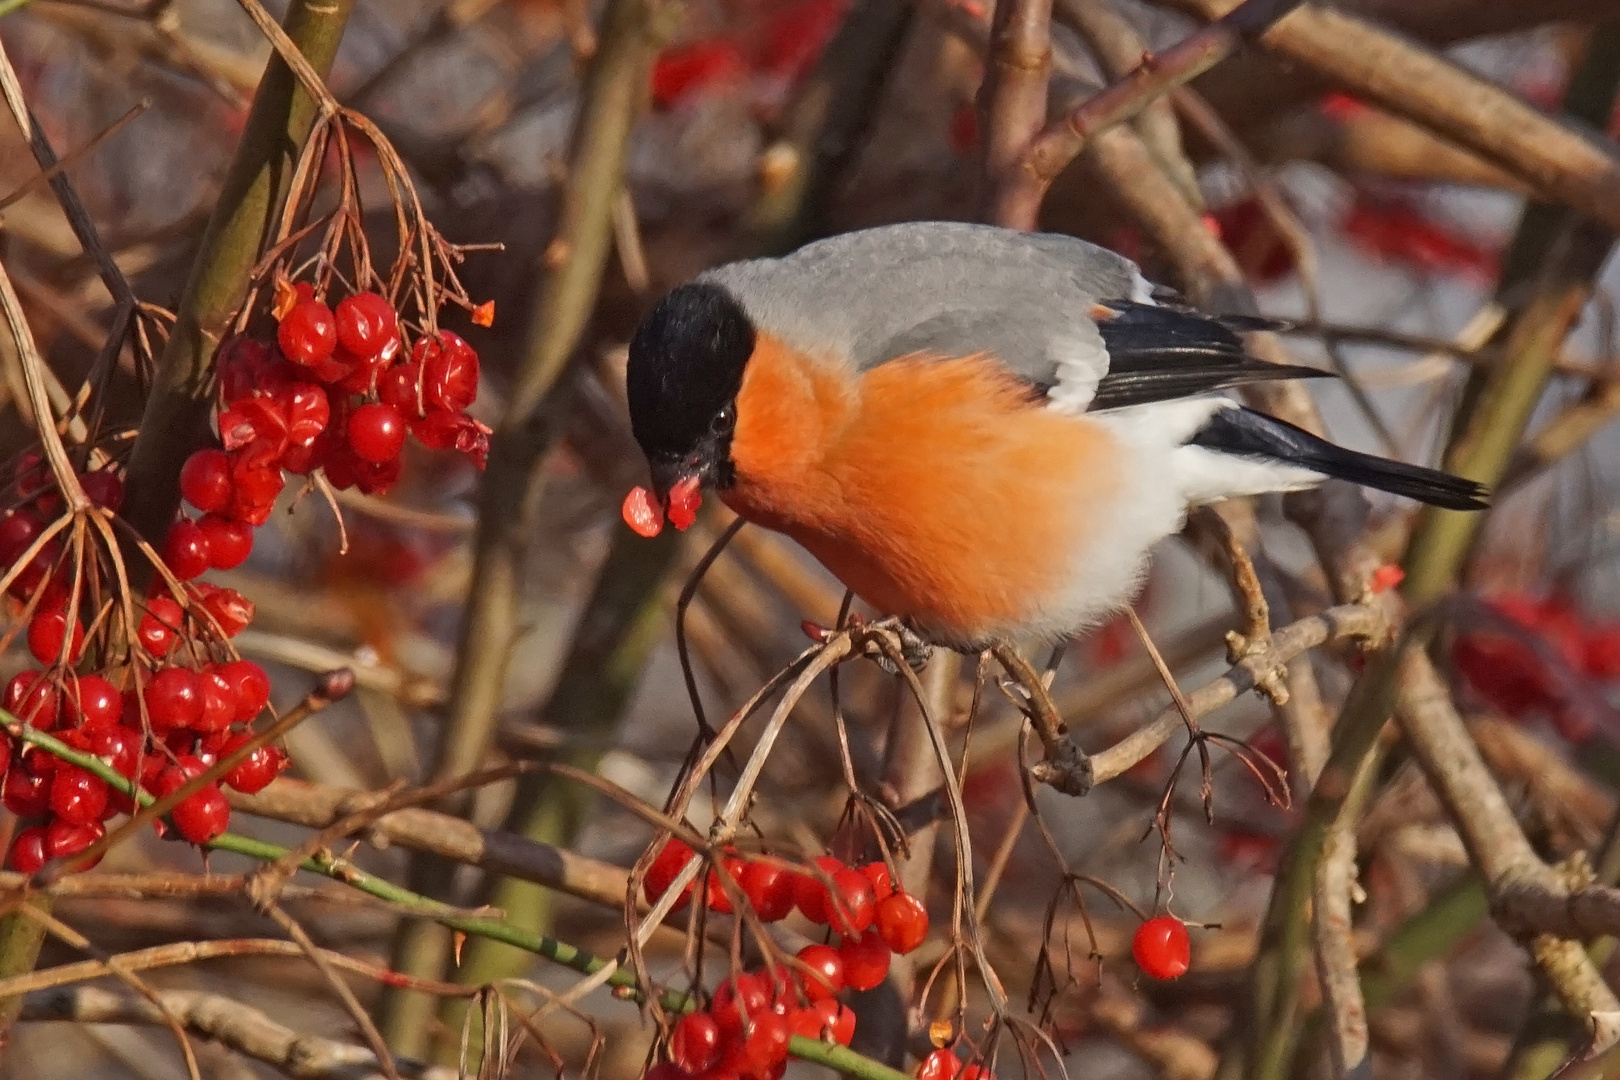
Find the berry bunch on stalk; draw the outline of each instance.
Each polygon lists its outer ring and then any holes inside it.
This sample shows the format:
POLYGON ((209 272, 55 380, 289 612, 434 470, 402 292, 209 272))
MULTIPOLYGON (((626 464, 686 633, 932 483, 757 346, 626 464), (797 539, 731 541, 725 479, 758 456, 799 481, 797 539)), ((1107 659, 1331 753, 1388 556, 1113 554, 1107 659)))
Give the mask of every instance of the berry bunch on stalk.
MULTIPOLYGON (((793 870, 776 860, 726 853, 700 877, 704 901, 710 911, 730 915, 736 908, 734 897, 744 898, 761 923, 779 922, 795 910, 830 932, 826 941, 801 948, 793 963, 730 975, 717 989, 708 1008, 685 1015, 672 1028, 668 1044, 670 1061, 649 1073, 667 1080, 702 1077, 706 1080, 775 1079, 785 1070, 789 1040, 796 1035, 848 1045, 855 1032, 856 1016, 839 998, 842 992, 872 990, 887 978, 893 954, 913 952, 927 937, 930 922, 923 902, 895 885, 885 862, 852 867, 829 855, 814 860, 814 870, 793 870)), ((667 840, 649 867, 642 887, 649 904, 661 899, 696 853, 680 840, 667 840)), ((690 884, 676 899, 674 910, 685 908, 696 889, 690 884)))
MULTIPOLYGON (((184 504, 158 548, 137 544, 156 570, 144 595, 135 595, 116 537, 124 489, 119 460, 93 444, 74 448, 80 467, 48 430, 49 444, 20 456, 8 473, 6 508, 0 516, 0 583, 17 615, 0 652, 22 632, 38 666, 8 681, 0 705, 23 724, 101 759, 156 798, 173 792, 251 739, 250 725, 268 708, 271 685, 262 667, 237 655, 230 642, 253 619, 254 605, 238 592, 201 580, 203 574, 242 565, 292 473, 305 485, 383 494, 399 480, 408 436, 434 450, 455 450, 482 468, 490 431, 468 414, 480 381, 478 354, 461 336, 437 327, 445 303, 464 307, 475 325, 491 325, 493 305, 472 305, 453 272, 464 251, 445 242, 423 215, 402 162, 365 118, 339 109, 319 120, 299 162, 275 237, 228 336, 214 357, 217 439, 185 460, 178 480, 184 504), (394 202, 399 252, 384 275, 371 266, 351 142, 356 136, 371 144, 394 202), (335 175, 335 206, 312 220, 312 207, 325 174, 335 175)), ((7 852, 10 867, 31 874, 49 860, 79 854, 103 837, 108 819, 135 811, 131 798, 100 778, 7 732, 0 740, 0 801, 23 822, 7 852)), ((226 832, 231 811, 220 784, 251 794, 263 788, 289 763, 282 749, 267 745, 175 806, 158 831, 201 845, 226 832)))

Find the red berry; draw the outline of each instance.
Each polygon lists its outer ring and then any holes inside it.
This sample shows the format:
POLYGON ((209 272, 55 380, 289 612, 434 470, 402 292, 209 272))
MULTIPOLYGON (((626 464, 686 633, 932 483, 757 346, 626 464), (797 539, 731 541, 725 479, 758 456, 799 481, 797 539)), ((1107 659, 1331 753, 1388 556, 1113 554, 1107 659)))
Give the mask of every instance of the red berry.
POLYGON ((833 875, 834 887, 832 895, 837 902, 827 904, 828 921, 834 930, 846 936, 862 933, 872 924, 875 906, 874 891, 871 880, 860 871, 844 867, 833 875))
POLYGON ((814 1002, 832 997, 845 987, 844 963, 839 951, 825 944, 813 944, 803 949, 797 954, 798 958, 809 970, 803 976, 805 996, 814 1002))
POLYGON ((16 764, 8 771, 0 788, 0 804, 19 818, 40 817, 49 810, 50 774, 39 769, 31 759, 39 754, 37 750, 25 766, 16 764))
POLYGON ((251 552, 253 543, 253 528, 246 523, 211 513, 203 516, 197 523, 206 540, 211 567, 217 569, 232 569, 242 564, 251 552))
MULTIPOLYGON (((802 872, 796 878, 794 887, 796 903, 802 913, 813 922, 823 924, 828 923, 828 895, 826 886, 818 876, 802 872)), ((830 856, 821 856, 812 862, 828 876, 834 875, 845 866, 841 861, 830 856)))
POLYGON ((49 810, 59 818, 74 824, 87 824, 100 821, 108 803, 109 788, 107 782, 78 766, 64 762, 55 769, 50 783, 49 810))
POLYGON ((9 769, 13 754, 13 746, 11 738, 0 732, 0 776, 4 775, 9 769))
POLYGON ((202 714, 194 728, 201 732, 222 732, 233 723, 237 704, 231 684, 215 669, 209 668, 199 673, 199 684, 201 688, 203 701, 202 714))
POLYGON ((96 675, 78 677, 75 684, 68 687, 67 695, 70 703, 77 713, 80 726, 87 731, 115 727, 123 715, 123 697, 106 678, 96 675))
POLYGON ((854 1013, 834 999, 829 998, 814 1002, 807 1008, 796 1010, 788 1015, 792 1034, 821 1041, 828 1035, 835 1042, 847 1046, 853 1038, 856 1022, 854 1013))
POLYGON ((475 400, 479 376, 479 361, 476 353, 464 339, 449 331, 440 331, 437 342, 429 338, 420 339, 412 349, 412 362, 419 364, 423 373, 423 400, 429 407, 452 413, 464 411, 475 400))
POLYGON ((222 450, 205 448, 193 452, 183 465, 180 476, 180 490, 185 500, 197 509, 206 513, 222 511, 231 505, 233 486, 230 459, 222 450))
POLYGON ((262 668, 252 661, 239 659, 219 665, 218 672, 230 685, 237 705, 234 720, 240 723, 251 722, 268 705, 271 689, 270 680, 262 668))
POLYGON ((57 686, 41 671, 22 671, 7 683, 3 699, 5 710, 38 730, 47 731, 55 729, 62 720, 63 702, 57 686))
POLYGON ((861 873, 866 876, 873 886, 875 902, 881 902, 895 891, 895 887, 889 867, 884 862, 872 862, 860 868, 861 873))
POLYGON ((285 394, 282 402, 287 421, 287 442, 294 447, 309 447, 326 428, 331 418, 330 405, 325 391, 319 386, 306 383, 294 383, 285 394))
POLYGON ((121 477, 107 468, 86 473, 79 477, 80 484, 86 495, 94 504, 112 513, 116 513, 122 508, 124 493, 124 485, 121 477))
POLYGON ((86 822, 73 822, 59 818, 50 822, 46 828, 45 847, 49 859, 60 859, 79 854, 101 839, 106 833, 100 821, 86 822))
POLYGON ((183 839, 195 844, 205 844, 215 839, 227 830, 231 808, 217 784, 209 784, 177 804, 171 813, 174 824, 183 839))
POLYGON ((163 560, 173 575, 181 580, 190 580, 199 576, 207 570, 210 564, 210 555, 207 536, 197 524, 183 518, 171 525, 162 552, 163 560))
POLYGON ((958 1080, 996 1080, 995 1074, 985 1065, 975 1062, 964 1067, 958 1075, 958 1080))
MULTIPOLYGON (((223 783, 246 794, 254 794, 263 789, 285 769, 289 763, 286 753, 279 748, 266 745, 258 748, 239 764, 224 774, 222 778, 223 783)), ((245 733, 231 738, 220 751, 221 756, 231 753, 249 738, 245 733)))
POLYGON ((735 856, 722 856, 719 870, 711 869, 704 875, 706 883, 706 902, 709 909, 721 914, 733 914, 733 906, 721 877, 723 873, 733 888, 737 887, 738 877, 744 866, 744 861, 735 856))
POLYGON ((46 830, 44 826, 37 825, 22 830, 14 837, 8 856, 8 862, 12 870, 27 875, 37 873, 47 861, 46 850, 46 830))
MULTIPOLYGON (((660 851, 649 868, 643 883, 644 896, 649 904, 656 904, 670 887, 678 874, 695 855, 692 849, 682 841, 671 838, 660 851)), ((685 907, 692 893, 692 885, 688 883, 671 910, 678 911, 685 907)))
POLYGON ((951 1049, 936 1049, 924 1058, 915 1073, 916 1080, 954 1080, 962 1068, 962 1061, 951 1049))
POLYGON ((892 951, 903 954, 909 953, 920 945, 927 936, 929 924, 926 908, 918 898, 901 890, 894 893, 877 904, 876 919, 879 934, 892 951))
POLYGON ((890 948, 878 933, 868 933, 860 937, 847 938, 840 946, 839 952, 843 961, 845 984, 848 988, 858 991, 872 990, 886 979, 890 967, 892 956, 890 948))
POLYGON ((135 777, 145 737, 139 731, 129 726, 119 725, 94 731, 90 734, 88 750, 109 762, 120 775, 130 779, 135 777))
POLYGON ((693 1076, 710 1068, 719 1061, 721 1050, 720 1026, 708 1013, 694 1012, 682 1017, 675 1025, 671 1035, 669 1047, 672 1061, 686 1073, 693 1076))
POLYGON ((777 865, 762 861, 747 863, 740 876, 740 885, 759 919, 765 922, 776 922, 790 914, 794 906, 793 887, 795 874, 777 865))
POLYGON ((147 712, 154 730, 165 731, 181 728, 193 728, 201 718, 203 709, 202 688, 195 673, 185 668, 171 667, 159 671, 148 680, 144 695, 147 712))
POLYGON ((320 363, 332 355, 338 341, 336 322, 332 311, 324 304, 312 299, 302 301, 294 305, 281 320, 277 333, 277 341, 283 354, 294 363, 307 367, 320 363))
POLYGON ((785 1062, 792 1033, 787 1020, 784 1016, 770 1010, 765 1010, 751 1017, 746 1027, 741 1049, 741 1056, 750 1074, 757 1076, 764 1075, 779 1064, 785 1062))
POLYGON ((165 595, 149 598, 138 628, 138 637, 142 645, 153 657, 160 658, 165 657, 172 647, 176 636, 182 626, 183 610, 177 602, 165 595))
POLYGON ((234 637, 252 621, 256 607, 245 597, 233 589, 208 587, 205 583, 202 587, 201 605, 220 627, 220 631, 228 638, 234 637))
POLYGON ((1167 914, 1144 921, 1135 931, 1132 941, 1132 952, 1138 966, 1152 978, 1164 980, 1177 978, 1185 973, 1190 965, 1190 939, 1186 926, 1179 920, 1167 914))
POLYGON ((427 414, 421 402, 420 389, 421 366, 413 363, 391 367, 378 378, 377 391, 380 401, 398 410, 402 416, 412 419, 420 419, 427 414))
POLYGON ((71 645, 69 645, 69 619, 63 610, 42 610, 36 612, 29 624, 27 636, 28 645, 31 653, 40 664, 48 666, 61 662, 74 665, 82 656, 84 637, 83 627, 77 619, 72 619, 71 632, 71 645))
POLYGON ((398 456, 403 447, 407 430, 403 416, 393 406, 377 403, 361 405, 349 418, 347 429, 348 441, 355 454, 365 461, 377 464, 389 461, 398 456))
POLYGON ((34 515, 20 510, 13 510, 0 517, 0 567, 8 567, 20 559, 44 529, 44 523, 34 515))
POLYGON ((757 973, 742 973, 724 980, 716 991, 711 1003, 710 1014, 719 1026, 723 1042, 735 1042, 740 1038, 746 1021, 771 1010, 773 996, 769 981, 757 973))
POLYGON ((391 304, 380 295, 372 292, 363 292, 347 297, 337 305, 335 316, 337 337, 344 349, 357 356, 368 357, 378 354, 397 334, 397 316, 391 304))

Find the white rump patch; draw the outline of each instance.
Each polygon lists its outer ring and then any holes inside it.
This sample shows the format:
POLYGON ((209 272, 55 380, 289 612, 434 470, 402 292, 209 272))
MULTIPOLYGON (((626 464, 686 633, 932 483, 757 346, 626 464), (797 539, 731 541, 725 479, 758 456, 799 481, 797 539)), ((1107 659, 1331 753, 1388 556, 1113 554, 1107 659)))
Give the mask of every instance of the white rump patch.
POLYGON ((1095 396, 1096 388, 1109 367, 1109 355, 1100 337, 1093 331, 1093 338, 1068 337, 1054 341, 1049 352, 1056 365, 1056 381, 1047 394, 1047 406, 1069 415, 1079 415, 1085 412, 1095 396))

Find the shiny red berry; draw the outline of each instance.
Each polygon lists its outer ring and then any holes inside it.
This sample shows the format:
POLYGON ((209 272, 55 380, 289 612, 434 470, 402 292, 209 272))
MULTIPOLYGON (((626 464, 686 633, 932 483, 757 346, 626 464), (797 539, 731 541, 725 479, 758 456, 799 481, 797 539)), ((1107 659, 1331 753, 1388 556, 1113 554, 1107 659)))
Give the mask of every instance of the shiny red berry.
POLYGON ((218 672, 231 686, 236 703, 235 721, 241 723, 251 722, 268 705, 271 689, 270 680, 261 666, 252 661, 239 659, 219 665, 218 672))
POLYGON ((356 356, 369 357, 378 354, 397 334, 397 316, 391 304, 381 296, 373 292, 363 292, 347 297, 338 304, 335 315, 338 340, 345 349, 356 356))
POLYGON ((61 662, 76 664, 82 656, 84 640, 83 626, 76 617, 70 621, 64 610, 40 610, 35 613, 28 625, 27 640, 30 652, 40 664, 48 666, 61 662), (71 621, 71 643, 69 640, 71 621))
POLYGON ((738 887, 737 882, 744 865, 743 860, 735 856, 723 856, 718 870, 711 868, 704 876, 707 884, 706 891, 706 901, 709 909, 721 914, 733 914, 733 906, 727 891, 727 885, 734 889, 738 887), (727 880, 722 882, 722 873, 727 880))
POLYGON ((1190 965, 1190 939, 1186 927, 1180 920, 1164 914, 1145 921, 1136 930, 1132 939, 1132 952, 1138 966, 1152 978, 1164 980, 1175 979, 1186 973, 1190 965))
POLYGON ((875 901, 880 902, 894 892, 895 886, 889 867, 882 861, 867 864, 859 868, 862 874, 866 876, 873 886, 875 901))
POLYGON ((710 1012, 719 1026, 722 1042, 736 1042, 741 1036, 746 1020, 771 1009, 774 996, 769 981, 758 973, 740 973, 723 981, 713 997, 710 1012))
POLYGON ((37 825, 21 830, 14 838, 6 860, 13 871, 27 875, 37 873, 47 861, 46 850, 46 830, 44 826, 37 825))
POLYGON ((376 464, 387 462, 397 457, 403 448, 407 430, 404 418, 393 406, 379 403, 370 403, 358 407, 349 418, 347 429, 348 442, 356 455, 364 461, 376 464))
POLYGON ((916 1080, 955 1080, 962 1067, 961 1059, 951 1049, 936 1049, 926 1056, 919 1065, 915 1073, 916 1080))
POLYGON ((197 523, 206 540, 211 567, 217 569, 232 569, 242 564, 251 552, 253 543, 253 528, 244 522, 210 513, 203 516, 197 523))
POLYGON ((60 859, 79 854, 101 839, 106 833, 100 821, 86 822, 72 822, 58 817, 47 825, 45 841, 46 855, 51 859, 60 859))
POLYGON ((707 1070, 719 1061, 722 1047, 720 1028, 715 1019, 706 1013, 694 1012, 682 1017, 674 1026, 670 1039, 670 1055, 673 1062, 688 1074, 694 1076, 707 1070))
POLYGON ((166 596, 159 596, 148 599, 147 608, 140 621, 137 635, 143 647, 154 657, 161 658, 168 654, 182 625, 183 610, 177 602, 166 596))
POLYGON ((870 990, 881 984, 887 977, 892 957, 890 948, 878 933, 868 933, 858 937, 846 938, 839 947, 839 953, 843 961, 845 984, 848 988, 858 991, 870 990))
POLYGON ((836 931, 846 936, 863 933, 872 924, 875 908, 874 890, 870 879, 860 871, 845 867, 833 874, 832 902, 827 903, 828 923, 836 931))
POLYGON ((49 810, 50 773, 40 770, 31 761, 25 766, 15 762, 0 786, 0 803, 13 814, 21 818, 38 817, 43 815, 49 810))
POLYGON ((164 562, 175 577, 181 580, 190 580, 199 576, 209 568, 210 558, 207 536, 197 524, 182 518, 171 526, 164 544, 162 554, 164 562))
POLYGON ((171 813, 171 817, 177 830, 183 839, 195 844, 207 844, 227 831, 231 807, 217 784, 209 784, 177 804, 171 813))
POLYGON ((214 620, 227 638, 234 637, 252 621, 256 606, 238 591, 226 588, 207 588, 205 583, 200 605, 214 620))
MULTIPOLYGON (((286 753, 278 747, 266 745, 254 750, 247 758, 224 774, 222 780, 226 785, 246 794, 255 794, 270 784, 289 764, 286 753)), ((246 733, 231 737, 220 750, 221 756, 231 753, 249 739, 246 733)))
POLYGON ((195 730, 206 733, 224 731, 233 723, 237 704, 232 686, 216 669, 209 667, 198 673, 198 679, 202 694, 203 706, 201 715, 195 726, 195 730))
POLYGON ((391 367, 378 378, 377 389, 379 400, 397 409, 401 415, 410 419, 420 419, 427 414, 421 402, 420 385, 421 369, 419 364, 411 363, 391 367))
POLYGON ((115 727, 124 713, 122 696, 107 679, 98 675, 79 676, 67 689, 67 697, 70 706, 77 715, 78 723, 82 729, 89 731, 115 727))
POLYGON ((185 668, 171 667, 157 672, 147 682, 144 695, 147 712, 154 729, 165 731, 181 728, 193 728, 202 716, 203 704, 202 689, 195 673, 185 668))
POLYGON ((911 952, 925 940, 929 929, 929 920, 925 906, 918 898, 902 890, 897 891, 878 903, 875 916, 878 931, 884 941, 892 951, 903 954, 911 952))
POLYGON ((331 357, 338 342, 337 327, 333 312, 324 304, 311 299, 299 302, 282 318, 277 331, 277 341, 283 354, 295 364, 307 367, 317 364, 331 357))
POLYGON ((44 524, 36 515, 20 510, 13 510, 0 517, 0 566, 8 567, 22 556, 44 529, 44 524))
POLYGON ((185 500, 197 509, 206 513, 226 510, 231 504, 233 489, 231 462, 225 452, 217 449, 206 448, 192 452, 182 467, 180 478, 180 491, 185 500))
POLYGON ((109 787, 105 780, 76 765, 64 763, 54 771, 50 785, 49 810, 59 818, 75 824, 87 824, 100 821, 108 805, 109 787))
POLYGON ((790 914, 794 905, 793 886, 795 874, 777 865, 762 861, 747 863, 740 876, 740 884, 757 916, 764 922, 776 922, 790 914))
POLYGON ((740 1054, 750 1075, 762 1076, 786 1060, 792 1032, 786 1017, 771 1010, 764 1010, 750 1017, 744 1031, 740 1054))
POLYGON ((48 731, 56 728, 61 721, 64 705, 59 689, 42 671, 22 671, 7 683, 3 698, 0 702, 8 712, 39 730, 48 731))
MULTIPOLYGON (((648 870, 643 883, 644 896, 649 904, 655 904, 666 893, 681 870, 695 855, 692 849, 682 841, 672 838, 661 849, 648 870)), ((689 900, 693 887, 689 883, 680 895, 672 910, 681 910, 689 900)))
POLYGON ((857 1019, 852 1011, 834 999, 828 998, 814 1002, 807 1008, 796 1010, 788 1015, 792 1034, 820 1041, 830 1038, 835 1042, 847 1046, 853 1038, 857 1019))
POLYGON ((412 362, 420 365, 424 380, 423 399, 430 408, 455 413, 467 409, 476 398, 479 375, 479 362, 477 354, 465 340, 450 331, 440 331, 436 341, 430 338, 420 339, 412 349, 412 362))
POLYGON ((287 421, 287 441, 291 447, 309 447, 326 428, 331 418, 330 404, 325 391, 319 386, 307 383, 295 383, 280 398, 287 421))
MULTIPOLYGON (((794 887, 796 903, 802 913, 813 922, 823 924, 828 922, 828 889, 819 876, 808 873, 801 873, 796 878, 794 887)), ((831 856, 821 856, 812 861, 828 877, 845 868, 841 861, 831 856)))
POLYGON ((85 473, 79 477, 80 486, 92 503, 112 513, 117 513, 122 507, 124 495, 124 487, 122 477, 108 469, 101 469, 85 473))
POLYGON ((797 956, 809 971, 802 974, 805 996, 813 1002, 832 997, 845 987, 845 977, 843 960, 838 951, 829 945, 813 944, 801 950, 797 956))

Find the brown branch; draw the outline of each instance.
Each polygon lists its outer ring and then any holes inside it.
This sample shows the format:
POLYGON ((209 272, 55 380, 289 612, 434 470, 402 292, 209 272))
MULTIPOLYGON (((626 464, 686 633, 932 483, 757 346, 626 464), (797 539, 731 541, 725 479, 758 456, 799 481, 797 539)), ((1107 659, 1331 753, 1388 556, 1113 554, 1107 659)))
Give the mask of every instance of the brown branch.
POLYGON ((994 220, 1031 227, 1043 196, 1054 180, 1097 135, 1135 117, 1152 101, 1203 72, 1231 53, 1241 41, 1258 37, 1297 6, 1301 0, 1247 0, 1179 44, 1157 56, 1145 56, 1139 66, 1035 136, 1018 164, 1018 172, 999 185, 994 220))
POLYGON ((1046 123, 1052 59, 1050 36, 1052 0, 998 0, 994 10, 979 105, 982 119, 983 188, 981 214, 984 220, 1007 227, 1028 230, 1035 227, 1040 197, 1032 201, 1019 195, 1029 185, 1023 178, 1022 162, 1046 123))
MULTIPOLYGON (((1568 205, 1613 228, 1620 228, 1620 161, 1602 141, 1554 119, 1519 98, 1417 44, 1382 29, 1365 18, 1334 7, 1308 4, 1277 24, 1259 40, 1269 50, 1316 71, 1339 86, 1391 112, 1448 137, 1467 150, 1521 178, 1545 198, 1568 205)), ((1175 0, 1174 6, 1204 18, 1218 19, 1235 10, 1232 0, 1175 0)))
MULTIPOLYGON (((162 1008, 180 1019, 187 1030, 219 1042, 237 1053, 272 1066, 296 1080, 381 1080, 375 1056, 365 1048, 296 1031, 280 1024, 261 1011, 219 994, 171 990, 158 992, 162 1008)), ((159 1006, 138 997, 92 987, 81 987, 69 990, 55 990, 25 998, 21 1019, 32 1022, 67 1021, 84 1024, 125 1024, 154 1025, 163 1023, 163 1013, 159 1006)), ((419 1080, 457 1080, 459 1071, 399 1058, 400 1075, 419 1080)))

